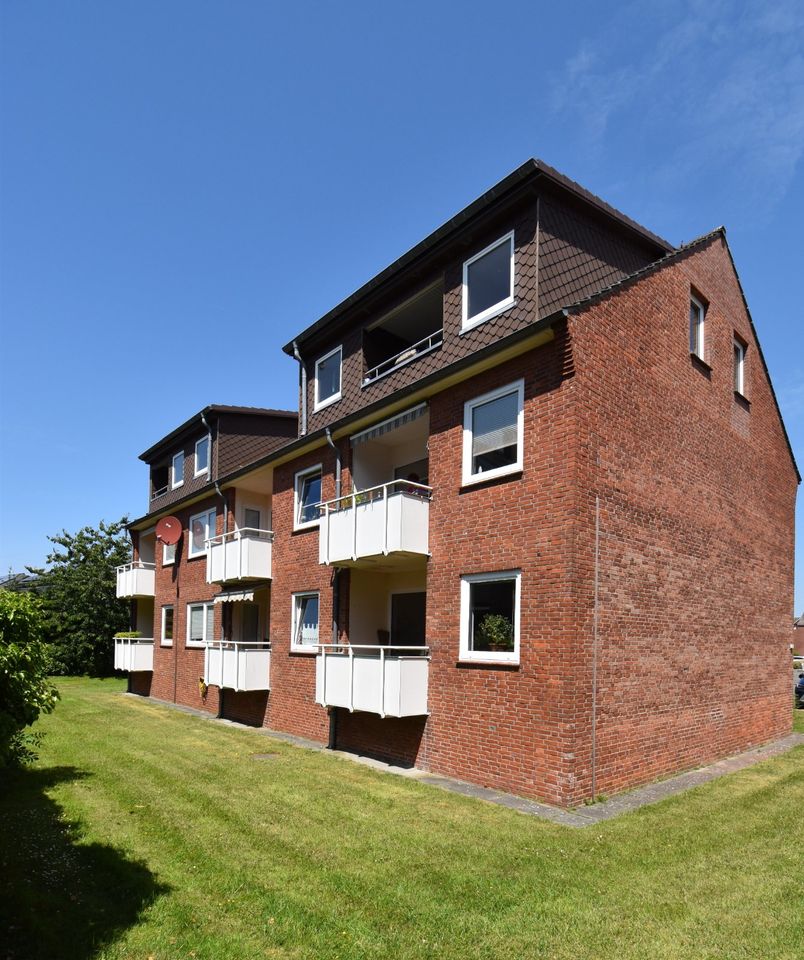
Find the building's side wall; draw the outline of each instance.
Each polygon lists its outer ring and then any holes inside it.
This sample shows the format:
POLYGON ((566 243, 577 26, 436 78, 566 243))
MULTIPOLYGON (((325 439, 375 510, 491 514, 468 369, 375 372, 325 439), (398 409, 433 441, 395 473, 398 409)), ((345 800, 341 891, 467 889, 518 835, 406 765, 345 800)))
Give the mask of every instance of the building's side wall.
POLYGON ((578 622, 586 654, 573 664, 579 723, 576 753, 579 772, 574 801, 590 795, 593 745, 591 735, 595 557, 595 498, 599 496, 598 669, 596 744, 596 791, 609 793, 767 741, 790 730, 789 640, 792 599, 793 517, 797 480, 727 251, 719 236, 679 261, 632 285, 570 320, 584 454, 579 484, 585 495, 577 580, 585 615, 578 622), (689 299, 691 286, 710 302, 706 317, 706 358, 711 371, 691 358, 689 350, 689 299), (735 332, 748 344, 746 390, 751 407, 734 397, 732 340, 735 332))
MULTIPOLYGON (((214 713, 218 711, 218 688, 211 685, 203 696, 198 684, 204 673, 204 649, 187 646, 187 604, 197 602, 210 602, 219 591, 218 585, 206 583, 206 557, 188 558, 189 530, 189 517, 205 510, 215 508, 217 512, 217 533, 223 532, 223 517, 220 498, 212 497, 175 513, 182 524, 183 532, 174 564, 162 565, 162 546, 157 545, 155 560, 156 564, 153 635, 154 639, 154 670, 150 693, 154 697, 214 713), (174 637, 172 647, 161 646, 161 627, 162 607, 169 604, 174 605, 174 637)), ((221 629, 221 605, 215 605, 215 638, 219 637, 221 629)), ((233 503, 233 490, 228 496, 233 503)))

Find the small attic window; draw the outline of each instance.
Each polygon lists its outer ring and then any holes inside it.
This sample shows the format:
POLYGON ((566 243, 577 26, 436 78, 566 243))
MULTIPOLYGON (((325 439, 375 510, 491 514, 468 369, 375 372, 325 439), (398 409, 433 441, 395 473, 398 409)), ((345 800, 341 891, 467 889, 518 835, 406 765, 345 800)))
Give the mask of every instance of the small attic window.
POLYGON ((689 327, 690 353, 705 363, 705 324, 706 308, 702 300, 691 293, 689 309, 689 327))
POLYGON ((466 260, 463 267, 462 329, 467 330, 499 314, 514 304, 514 232, 512 231, 466 260))

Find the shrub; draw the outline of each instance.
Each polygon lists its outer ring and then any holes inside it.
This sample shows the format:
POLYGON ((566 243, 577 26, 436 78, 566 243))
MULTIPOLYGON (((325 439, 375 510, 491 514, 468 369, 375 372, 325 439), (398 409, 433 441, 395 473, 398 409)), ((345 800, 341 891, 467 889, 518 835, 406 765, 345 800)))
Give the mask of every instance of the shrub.
POLYGON ((42 640, 42 615, 40 601, 33 595, 0 591, 0 767, 15 765, 35 759, 34 747, 39 737, 24 731, 43 713, 52 712, 59 695, 48 679, 51 662, 47 646, 42 640))

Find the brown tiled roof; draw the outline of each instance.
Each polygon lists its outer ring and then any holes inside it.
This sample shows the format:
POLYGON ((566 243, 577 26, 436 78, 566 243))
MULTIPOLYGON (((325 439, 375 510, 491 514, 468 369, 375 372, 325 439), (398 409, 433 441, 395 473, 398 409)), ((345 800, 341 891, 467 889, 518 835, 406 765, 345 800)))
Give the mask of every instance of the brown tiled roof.
POLYGON ((347 309, 353 306, 400 271, 422 258, 439 244, 450 239, 493 204, 497 203, 527 182, 542 178, 593 207, 601 214, 613 220, 621 227, 657 248, 657 252, 674 250, 670 243, 653 233, 541 160, 531 158, 485 193, 388 266, 313 324, 309 326, 283 347, 286 354, 293 355, 293 342, 302 343, 316 334, 347 309))
POLYGON ((298 419, 297 411, 278 410, 267 408, 210 404, 194 415, 139 455, 139 459, 148 462, 156 454, 174 442, 181 434, 200 423, 201 415, 225 413, 236 413, 261 416, 298 419))

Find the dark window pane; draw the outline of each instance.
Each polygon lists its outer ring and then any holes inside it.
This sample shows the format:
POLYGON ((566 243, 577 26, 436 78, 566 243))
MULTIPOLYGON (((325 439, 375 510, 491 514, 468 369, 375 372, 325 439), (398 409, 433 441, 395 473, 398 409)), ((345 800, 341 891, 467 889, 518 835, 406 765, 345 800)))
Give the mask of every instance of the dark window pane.
POLYGON ((515 579, 477 582, 470 584, 469 637, 471 650, 483 652, 512 652, 514 647, 515 599, 515 579))
POLYGON ((173 640, 173 627, 174 611, 172 607, 164 608, 164 621, 163 638, 166 640, 173 640))
POLYGON ((198 442, 196 449, 196 462, 195 469, 197 473, 208 468, 209 438, 207 437, 198 442))
POLYGON ((315 520, 319 518, 319 512, 317 506, 321 499, 321 474, 315 474, 303 478, 300 491, 299 522, 306 522, 315 520))
POLYGON ((509 297, 511 292, 511 268, 510 243, 506 240, 467 267, 467 291, 468 299, 467 318, 470 319, 509 297))
POLYGON ((318 399, 319 403, 324 401, 336 394, 340 391, 341 371, 341 351, 339 350, 334 354, 317 365, 318 399))
POLYGON ((514 392, 477 406, 472 409, 472 475, 515 463, 517 459, 518 392, 514 392))

